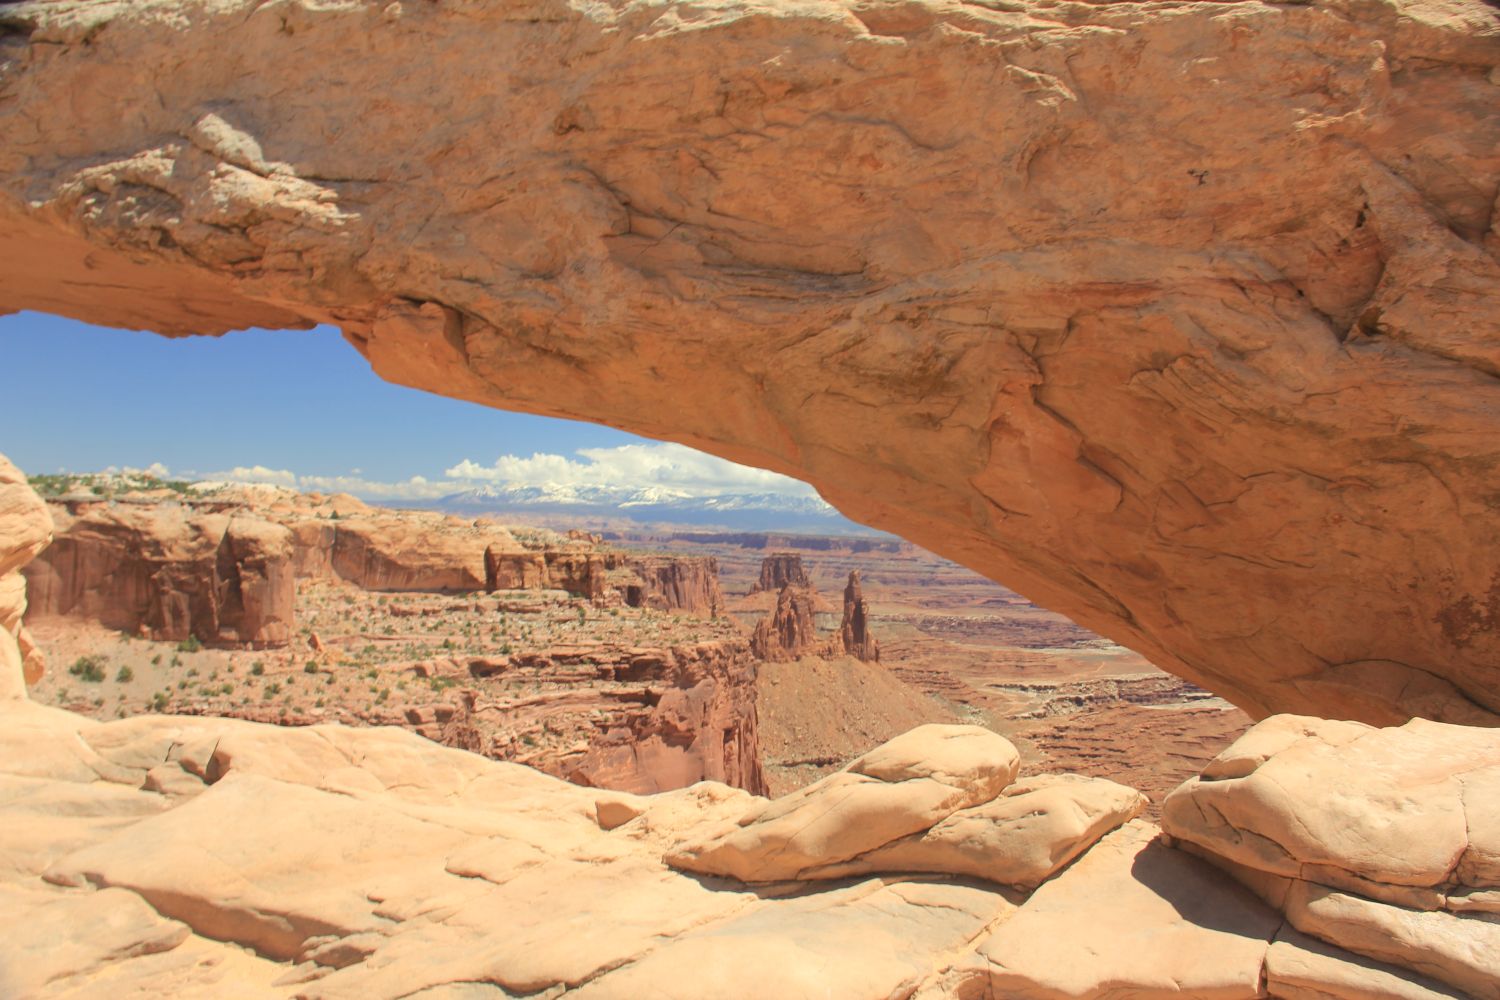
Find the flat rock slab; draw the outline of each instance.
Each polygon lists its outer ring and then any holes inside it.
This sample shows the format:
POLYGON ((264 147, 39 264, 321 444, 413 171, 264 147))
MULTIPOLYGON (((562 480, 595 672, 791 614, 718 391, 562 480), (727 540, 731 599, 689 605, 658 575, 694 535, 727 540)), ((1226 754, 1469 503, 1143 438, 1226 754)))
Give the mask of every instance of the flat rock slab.
POLYGON ((1464 993, 1413 972, 1350 953, 1285 925, 1269 949, 1266 961, 1267 988, 1271 995, 1284 1000, 1446 1000, 1466 997, 1464 993))
POLYGON ((871 881, 842 889, 828 889, 753 910, 730 920, 681 936, 625 968, 598 978, 577 992, 579 1000, 634 1000, 647 996, 661 1000, 700 1000, 707 997, 759 996, 795 1000, 822 1000, 829 997, 907 997, 951 951, 961 948, 987 925, 1015 908, 995 892, 956 884, 871 881))
POLYGON ((1248 1000, 1266 995, 1259 985, 1267 949, 1281 922, 1280 916, 1208 864, 1164 846, 1155 827, 1138 820, 1109 835, 1060 876, 1038 889, 1013 917, 1001 924, 979 949, 991 964, 990 986, 995 996, 1022 1000, 1088 1000, 1120 997, 1186 1000, 1248 1000))
POLYGON ((438 894, 459 880, 443 871, 444 854, 462 843, 465 836, 445 827, 415 820, 382 805, 252 775, 230 776, 175 810, 148 819, 59 861, 45 875, 57 884, 126 887, 207 937, 242 942, 273 958, 286 959, 298 956, 309 938, 373 930, 389 923, 378 916, 369 888, 379 877, 427 871, 426 894, 438 894))
POLYGON ((19 998, 39 994, 44 988, 77 977, 83 978, 112 964, 139 956, 170 951, 183 943, 192 934, 186 924, 163 918, 137 894, 119 889, 67 894, 28 892, 0 884, 0 937, 5 941, 0 953, 0 996, 19 998))

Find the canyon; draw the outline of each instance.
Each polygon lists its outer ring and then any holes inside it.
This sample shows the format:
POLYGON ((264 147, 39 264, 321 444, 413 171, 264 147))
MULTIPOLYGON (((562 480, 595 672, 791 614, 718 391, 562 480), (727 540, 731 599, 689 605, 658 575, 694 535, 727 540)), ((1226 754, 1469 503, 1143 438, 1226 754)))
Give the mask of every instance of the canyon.
POLYGON ((105 704, 83 700, 90 683, 116 689, 115 714, 167 710, 303 725, 325 720, 400 726, 442 743, 504 760, 519 761, 582 784, 647 794, 715 779, 759 793, 765 790, 756 723, 755 666, 746 641, 730 623, 717 620, 723 601, 713 557, 639 554, 603 546, 598 538, 424 512, 373 508, 351 497, 228 485, 186 496, 169 490, 68 492, 47 501, 54 541, 23 569, 31 598, 26 620, 74 665, 42 689, 79 710, 101 715, 105 704), (275 541, 247 551, 244 537, 275 541), (203 646, 241 652, 215 655, 203 646))
POLYGON ((0 459, 0 995, 34 998, 135 995, 458 1000, 717 996, 1206 1000, 1500 1000, 1500 314, 1500 10, 1483 0, 1139 2, 873 0, 692 4, 339 0, 20 0, 0 5, 0 310, 35 310, 174 336, 333 325, 383 379, 478 404, 603 423, 804 479, 845 516, 909 541, 670 531, 637 552, 595 535, 369 507, 352 497, 281 493, 40 498, 0 459))
POLYGON ((219 484, 197 486, 95 475, 46 478, 55 541, 23 570, 33 585, 27 621, 59 663, 32 697, 101 719, 164 711, 287 724, 394 725, 450 746, 530 766, 586 786, 649 794, 712 778, 758 793, 782 794, 824 777, 846 760, 923 722, 976 722, 1005 733, 1038 762, 1103 778, 1128 778, 1150 797, 1148 811, 1249 724, 1241 713, 1013 594, 905 543, 780 537, 792 549, 767 550, 758 537, 644 535, 606 540, 585 533, 367 505, 351 497, 219 484), (292 544, 270 576, 283 585, 282 642, 236 642, 234 636, 155 629, 122 594, 153 595, 156 604, 244 603, 232 588, 211 583, 223 560, 170 559, 185 525, 227 523, 289 533, 292 544), (881 662, 872 620, 898 651, 881 662), (862 574, 872 580, 878 608, 865 597, 862 574), (55 594, 82 595, 64 607, 55 594), (842 589, 842 606, 823 598, 842 589), (779 592, 760 589, 785 577, 779 592))

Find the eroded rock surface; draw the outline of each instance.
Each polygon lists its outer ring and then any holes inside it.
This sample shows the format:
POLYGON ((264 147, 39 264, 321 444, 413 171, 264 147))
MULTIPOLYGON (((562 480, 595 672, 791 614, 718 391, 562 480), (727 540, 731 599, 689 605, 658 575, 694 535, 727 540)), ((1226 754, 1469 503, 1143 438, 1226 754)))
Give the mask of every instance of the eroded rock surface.
POLYGON ((750 640, 752 650, 758 658, 774 662, 783 662, 814 654, 819 648, 815 619, 814 594, 810 587, 788 584, 779 589, 775 611, 756 623, 750 640))
POLYGON ((283 646, 292 639, 295 593, 292 533, 286 528, 250 514, 197 513, 176 504, 120 505, 94 504, 76 516, 57 503, 50 508, 56 527, 56 540, 27 569, 32 619, 75 615, 95 619, 120 630, 172 641, 197 639, 205 643, 267 647, 283 646))
POLYGON ((1282 911, 1298 931, 1376 960, 1402 967, 1478 997, 1500 997, 1500 736, 1496 732, 1414 720, 1401 728, 1374 729, 1361 724, 1282 716, 1260 723, 1169 797, 1163 807, 1163 827, 1186 847, 1222 865, 1282 911))
POLYGON ((862 593, 859 570, 851 570, 844 593, 843 615, 839 631, 833 640, 834 648, 861 661, 872 662, 879 660, 879 645, 869 630, 869 610, 862 593))
POLYGON ((759 576, 749 593, 768 592, 779 592, 788 585, 811 588, 812 583, 806 572, 801 555, 797 553, 773 553, 762 560, 759 576))
MULTIPOLYGON (((22 700, 0 704, 0 960, 0 991, 24 999, 118 995, 334 1000, 579 994, 593 998, 774 996, 787 998, 868 997, 1200 1000, 1435 1000, 1464 994, 1432 978, 1308 937, 1218 867, 1173 847, 1144 821, 1075 824, 1047 802, 1130 804, 1131 790, 1070 776, 1014 777, 1018 760, 1004 739, 969 726, 923 726, 865 755, 822 789, 771 802, 714 781, 648 796, 585 789, 388 728, 280 727, 229 719, 143 716, 101 723, 22 700), (796 818, 813 819, 819 833, 782 839, 813 863, 808 873, 750 886, 735 878, 682 874, 663 862, 729 831, 786 831, 796 818), (945 845, 963 850, 900 856, 886 871, 835 878, 827 865, 893 831, 859 822, 860 795, 839 790, 851 776, 876 797, 905 801, 886 811, 940 832, 957 819, 972 827, 984 809, 1032 805, 945 845), (996 873, 1043 858, 1031 849, 1047 841, 1062 848, 1038 888, 999 885, 996 873)), ((1474 949, 1494 980, 1500 960, 1474 949)))
POLYGON ((256 0, 7 3, 0 46, 0 309, 32 308, 172 333, 335 322, 385 378, 464 399, 617 425, 808 479, 842 511, 967 564, 1245 707, 1401 723, 1410 715, 1489 724, 1500 710, 1497 549, 1497 333, 1500 13, 1482 0, 972 5, 937 2, 680 5, 261 3, 256 0))
POLYGON ((25 687, 41 678, 45 658, 22 623, 27 607, 27 587, 21 569, 49 544, 54 527, 43 503, 27 483, 25 476, 4 455, 0 455, 0 700, 25 697, 25 687))

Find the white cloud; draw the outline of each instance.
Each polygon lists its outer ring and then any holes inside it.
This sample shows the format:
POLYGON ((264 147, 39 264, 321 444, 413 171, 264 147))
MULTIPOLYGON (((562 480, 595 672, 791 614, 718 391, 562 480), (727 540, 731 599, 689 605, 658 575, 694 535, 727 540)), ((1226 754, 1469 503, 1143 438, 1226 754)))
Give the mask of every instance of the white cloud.
POLYGON ((293 489, 299 489, 299 477, 290 470, 282 469, 278 470, 259 465, 252 466, 239 466, 226 470, 203 473, 188 473, 192 478, 198 481, 267 484, 293 489))
POLYGON ((452 479, 508 485, 538 485, 552 483, 575 486, 668 487, 701 497, 736 492, 765 492, 799 496, 816 495, 809 485, 769 471, 744 466, 673 443, 623 445, 615 448, 584 448, 575 452, 582 460, 549 453, 535 453, 530 458, 504 454, 488 467, 467 459, 444 471, 452 479))
MULTIPOLYGON (((445 470, 442 478, 430 479, 419 474, 397 482, 366 479, 358 468, 345 475, 302 474, 257 464, 210 472, 179 471, 178 476, 201 482, 272 485, 306 492, 349 493, 368 499, 397 500, 433 499, 481 484, 508 486, 604 486, 634 489, 657 487, 699 497, 748 492, 812 497, 817 495, 809 485, 769 471, 743 466, 671 442, 579 449, 572 457, 551 453, 536 453, 528 457, 504 455, 488 466, 466 459, 445 470)), ((171 475, 165 466, 158 462, 144 470, 165 479, 171 475)))
POLYGON ((298 488, 304 492, 349 493, 360 497, 376 499, 403 499, 412 500, 437 498, 464 488, 464 484, 450 481, 432 482, 419 475, 403 481, 385 482, 371 480, 356 476, 309 476, 298 476, 298 488))

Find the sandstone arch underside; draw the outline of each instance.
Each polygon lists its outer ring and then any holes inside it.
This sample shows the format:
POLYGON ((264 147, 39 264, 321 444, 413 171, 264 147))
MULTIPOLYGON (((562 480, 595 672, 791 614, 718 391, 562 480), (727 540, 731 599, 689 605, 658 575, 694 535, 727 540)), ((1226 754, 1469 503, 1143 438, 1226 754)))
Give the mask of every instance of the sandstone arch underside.
POLYGON ((1500 270, 1500 12, 1479 0, 1332 0, 1301 4, 722 0, 712 3, 444 0, 57 0, 0 7, 0 311, 35 309, 174 334, 333 322, 385 378, 486 404, 604 422, 808 479, 842 511, 965 563, 1246 707, 1395 722, 1412 715, 1491 725, 1500 711, 1500 270))

